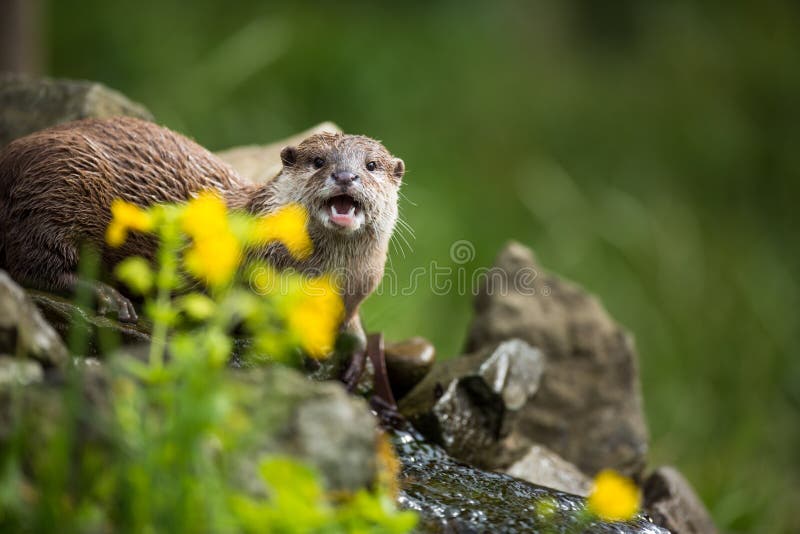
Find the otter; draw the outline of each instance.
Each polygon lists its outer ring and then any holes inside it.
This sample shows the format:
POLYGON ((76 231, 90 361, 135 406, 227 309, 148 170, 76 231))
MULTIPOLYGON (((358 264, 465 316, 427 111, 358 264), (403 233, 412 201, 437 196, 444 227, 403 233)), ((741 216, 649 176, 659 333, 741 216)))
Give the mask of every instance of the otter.
POLYGON ((196 143, 164 127, 135 118, 83 119, 40 131, 11 142, 0 155, 0 266, 24 286, 55 292, 73 292, 79 284, 91 283, 101 312, 115 311, 120 321, 137 321, 136 310, 127 296, 105 283, 81 281, 76 273, 81 245, 86 242, 101 252, 101 264, 105 274, 124 258, 134 254, 153 259, 157 244, 152 236, 133 233, 119 249, 106 246, 103 235, 111 219, 110 206, 116 197, 143 207, 187 201, 203 191, 215 190, 230 208, 262 216, 293 202, 302 204, 309 213, 308 230, 314 245, 313 254, 302 262, 293 258, 282 245, 271 245, 255 252, 280 269, 293 268, 306 274, 333 273, 342 278, 345 313, 341 330, 354 334, 363 348, 365 337, 358 312, 360 303, 375 289, 383 275, 389 241, 398 217, 398 194, 405 168, 402 160, 391 155, 381 143, 365 136, 327 133, 315 134, 295 146, 285 147, 280 153, 282 168, 277 176, 263 184, 247 184, 232 167, 196 143))

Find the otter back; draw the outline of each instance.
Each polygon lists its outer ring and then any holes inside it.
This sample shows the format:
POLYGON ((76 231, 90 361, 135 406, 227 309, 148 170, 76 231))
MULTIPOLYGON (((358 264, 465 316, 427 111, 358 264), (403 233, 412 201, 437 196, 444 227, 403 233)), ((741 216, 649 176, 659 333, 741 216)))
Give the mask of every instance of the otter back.
POLYGON ((119 198, 143 207, 158 203, 186 201, 201 190, 240 191, 247 188, 232 168, 198 144, 170 130, 139 119, 118 117, 109 119, 90 119, 72 122, 38 132, 12 142, 0 155, 0 263, 15 278, 35 287, 50 290, 67 290, 72 288, 80 243, 87 242, 103 252, 103 262, 107 267, 126 256, 134 254, 152 257, 155 247, 154 239, 134 233, 119 250, 103 246, 105 230, 110 221, 110 207, 113 200, 119 198))

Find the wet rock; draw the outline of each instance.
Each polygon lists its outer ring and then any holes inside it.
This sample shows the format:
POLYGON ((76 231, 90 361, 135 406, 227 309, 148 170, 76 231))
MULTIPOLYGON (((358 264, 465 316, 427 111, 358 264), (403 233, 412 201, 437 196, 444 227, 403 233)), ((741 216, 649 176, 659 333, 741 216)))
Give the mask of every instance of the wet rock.
POLYGON ((387 371, 393 394, 396 399, 401 399, 426 376, 433 366, 435 359, 435 348, 429 341, 421 337, 414 337, 407 340, 387 344, 385 348, 385 358, 387 371))
POLYGON ((495 468, 502 439, 507 436, 517 421, 521 409, 536 392, 545 360, 540 352, 523 341, 513 339, 475 353, 438 363, 422 381, 400 403, 400 411, 427 437, 440 444, 455 458, 484 467, 495 468))
POLYGON ((591 490, 592 481, 576 467, 562 458, 546 447, 539 445, 532 445, 524 456, 502 471, 507 474, 538 485, 580 496, 588 496, 591 490))
POLYGON ((41 79, 33 79, 18 75, 5 74, 0 76, 0 149, 14 139, 57 124, 84 118, 100 118, 123 115, 153 120, 152 115, 141 105, 128 100, 125 96, 98 83, 86 81, 41 79))
POLYGON ((229 164, 246 180, 253 183, 263 183, 274 177, 280 172, 282 165, 280 158, 280 151, 286 146, 299 144, 304 139, 314 134, 324 132, 338 133, 342 130, 332 122, 324 122, 305 131, 282 140, 265 145, 250 145, 230 148, 215 154, 221 158, 229 164))
POLYGON ((394 444, 402 464, 399 502, 402 507, 418 511, 421 517, 416 531, 436 533, 504 533, 508 534, 540 532, 579 532, 627 534, 669 534, 666 530, 650 522, 645 516, 641 515, 628 522, 607 523, 597 520, 586 525, 581 523, 580 513, 586 505, 581 497, 534 485, 501 473, 485 471, 452 459, 440 448, 421 440, 411 432, 398 431, 394 436, 394 444))
POLYGON ((118 345, 140 345, 149 343, 150 337, 150 332, 145 322, 141 320, 137 323, 121 323, 108 316, 98 315, 77 306, 67 299, 54 294, 33 290, 28 290, 29 298, 34 302, 49 323, 63 339, 67 339, 73 324, 86 332, 86 350, 84 356, 101 357, 107 350, 118 345))
POLYGON ((4 271, 0 271, 0 353, 12 356, 22 356, 34 359, 45 366, 61 366, 67 362, 68 354, 66 349, 58 335, 45 320, 20 286, 13 281, 4 271))
POLYGON ((648 477, 644 485, 644 507, 655 523, 670 530, 673 534, 714 534, 718 532, 710 515, 688 481, 674 467, 661 467, 648 477))
POLYGON ((638 372, 638 359, 631 336, 609 316, 597 299, 578 286, 545 271, 538 265, 529 249, 517 243, 510 243, 501 251, 489 276, 485 277, 475 302, 475 316, 469 330, 467 350, 474 351, 511 338, 519 338, 542 350, 546 357, 546 368, 537 396, 522 412, 513 431, 519 441, 543 444, 591 476, 606 466, 636 478, 644 466, 648 438, 642 404, 638 372))

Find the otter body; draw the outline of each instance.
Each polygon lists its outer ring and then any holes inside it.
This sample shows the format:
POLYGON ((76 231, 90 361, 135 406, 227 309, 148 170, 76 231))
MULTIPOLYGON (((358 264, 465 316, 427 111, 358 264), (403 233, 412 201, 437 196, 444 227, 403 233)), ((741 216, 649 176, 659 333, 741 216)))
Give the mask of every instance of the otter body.
MULTIPOLYGON (((308 230, 314 244, 314 253, 303 263, 293 259, 282 246, 271 246, 256 252, 279 268, 291 267, 310 274, 333 272, 342 280, 346 313, 345 327, 362 335, 357 307, 375 288, 383 275, 389 239, 397 219, 397 196, 404 169, 402 160, 392 157, 380 143, 366 137, 340 134, 317 134, 281 152, 283 167, 277 177, 262 185, 246 184, 230 166, 194 142, 170 130, 139 119, 121 118, 80 120, 41 131, 12 142, 0 155, 0 266, 24 285, 50 291, 69 292, 79 283, 76 273, 81 243, 88 243, 102 252, 102 264, 107 273, 120 260, 133 254, 153 258, 157 244, 151 236, 132 233, 121 248, 106 247, 104 235, 111 218, 110 205, 117 197, 145 208, 154 204, 187 201, 206 189, 218 192, 230 207, 259 215, 270 213, 291 202, 301 203, 309 212, 308 230)), ((101 301, 117 311, 120 320, 136 320, 136 313, 127 298, 101 283, 96 288, 101 301)))

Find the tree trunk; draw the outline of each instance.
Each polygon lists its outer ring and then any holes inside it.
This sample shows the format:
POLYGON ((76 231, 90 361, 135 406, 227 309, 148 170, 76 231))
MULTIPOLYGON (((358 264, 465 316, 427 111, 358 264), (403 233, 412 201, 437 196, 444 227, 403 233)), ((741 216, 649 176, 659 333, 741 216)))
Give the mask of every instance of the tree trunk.
POLYGON ((40 74, 42 65, 41 56, 42 51, 41 42, 41 5, 40 0, 0 0, 0 72, 11 72, 35 75, 40 74))

